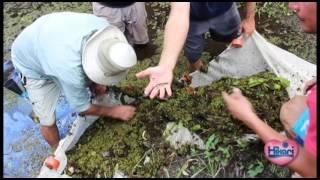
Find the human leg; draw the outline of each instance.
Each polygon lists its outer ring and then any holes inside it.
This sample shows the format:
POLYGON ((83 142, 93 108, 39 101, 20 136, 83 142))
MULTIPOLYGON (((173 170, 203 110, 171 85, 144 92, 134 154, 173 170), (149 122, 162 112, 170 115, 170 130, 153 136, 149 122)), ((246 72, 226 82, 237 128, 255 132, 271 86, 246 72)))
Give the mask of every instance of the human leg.
POLYGON ((124 33, 125 31, 125 24, 123 20, 123 15, 121 11, 122 8, 113 8, 105 6, 97 2, 93 2, 92 4, 93 10, 93 14, 97 16, 106 18, 110 24, 111 24, 117 27, 124 33))
POLYGON ((143 2, 135 2, 134 4, 122 10, 125 15, 127 32, 128 41, 132 41, 132 44, 140 45, 144 45, 148 43, 149 41, 148 31, 147 24, 147 13, 145 7, 145 3, 143 2))
POLYGON ((49 80, 39 80, 27 78, 26 81, 26 89, 28 93, 31 103, 32 103, 35 121, 40 122, 41 126, 41 132, 44 137, 51 147, 54 148, 58 145, 60 138, 58 129, 55 123, 55 109, 59 98, 60 92, 60 88, 53 81, 49 80))
POLYGON ((191 21, 190 24, 189 30, 186 41, 185 46, 185 53, 187 58, 189 62, 190 71, 201 70, 204 65, 204 63, 201 57, 204 47, 204 33, 208 31, 209 29, 208 23, 206 21, 202 22, 191 21))
POLYGON ((228 42, 239 37, 241 34, 240 26, 241 22, 241 19, 239 13, 235 4, 227 11, 227 12, 211 19, 209 21, 211 37, 215 40, 219 41, 228 42))
POLYGON ((303 112, 306 110, 307 106, 306 99, 307 99, 306 96, 295 96, 290 100, 282 105, 280 112, 280 119, 282 124, 283 124, 286 131, 291 138, 294 138, 296 135, 296 133, 292 130, 294 127, 297 121, 303 112))
POLYGON ((56 147, 57 149, 60 139, 59 132, 57 127, 55 123, 53 125, 49 126, 45 126, 41 125, 41 132, 43 136, 50 146, 55 149, 56 147))

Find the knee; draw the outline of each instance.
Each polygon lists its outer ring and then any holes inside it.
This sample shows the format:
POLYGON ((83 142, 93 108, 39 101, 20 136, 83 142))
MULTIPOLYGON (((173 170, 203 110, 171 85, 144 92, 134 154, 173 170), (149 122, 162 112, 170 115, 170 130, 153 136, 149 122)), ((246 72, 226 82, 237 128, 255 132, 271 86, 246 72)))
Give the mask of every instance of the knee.
POLYGON ((49 119, 51 120, 40 120, 41 127, 45 129, 48 129, 56 127, 56 124, 54 119, 49 119))
POLYGON ((286 133, 287 137, 293 138, 295 135, 295 134, 292 129, 294 126, 296 119, 291 113, 293 106, 292 102, 288 101, 289 102, 284 103, 281 108, 280 113, 280 120, 283 126, 286 133))
POLYGON ((281 106, 280 113, 280 119, 281 123, 285 126, 288 124, 290 117, 290 109, 292 109, 292 103, 289 101, 285 103, 281 106))
POLYGON ((306 107, 306 100, 305 96, 295 96, 290 100, 282 105, 281 109, 280 110, 280 120, 287 130, 291 129, 302 113, 306 107))
POLYGON ((51 124, 44 124, 46 125, 42 124, 41 123, 41 128, 42 130, 46 130, 55 129, 57 127, 55 123, 51 124))

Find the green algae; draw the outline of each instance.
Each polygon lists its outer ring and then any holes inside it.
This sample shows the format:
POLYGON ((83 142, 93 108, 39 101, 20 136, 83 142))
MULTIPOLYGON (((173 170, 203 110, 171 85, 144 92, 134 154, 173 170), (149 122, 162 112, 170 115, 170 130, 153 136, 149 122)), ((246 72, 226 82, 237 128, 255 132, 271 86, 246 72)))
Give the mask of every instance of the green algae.
MULTIPOLYGON (((115 136, 111 133, 107 133, 119 127, 105 125, 99 128, 106 129, 101 131, 106 133, 105 138, 95 137, 104 135, 89 130, 83 137, 83 138, 92 133, 91 137, 91 141, 86 142, 85 149, 82 151, 83 146, 80 141, 78 149, 70 152, 70 161, 69 166, 77 167, 73 177, 94 177, 98 174, 102 174, 106 177, 112 177, 117 163, 120 170, 130 177, 160 177, 163 169, 176 158, 170 159, 170 155, 177 154, 177 158, 188 157, 191 151, 202 152, 193 146, 186 145, 176 151, 170 148, 161 136, 165 127, 167 122, 181 122, 192 131, 200 134, 202 139, 207 140, 212 134, 216 134, 221 141, 219 143, 220 148, 206 150, 216 155, 213 157, 202 157, 206 162, 210 161, 214 164, 222 164, 226 169, 230 169, 229 174, 218 173, 222 177, 237 177, 232 171, 231 167, 235 164, 241 164, 246 167, 249 166, 249 160, 243 162, 237 157, 247 153, 252 153, 252 159, 260 159, 267 167, 270 163, 262 161, 263 157, 260 157, 262 150, 257 152, 251 148, 256 144, 248 143, 239 145, 239 138, 245 133, 253 133, 251 130, 231 117, 227 110, 220 92, 224 90, 229 91, 233 85, 240 88, 246 96, 250 99, 257 110, 257 114, 269 124, 278 130, 282 129, 278 116, 281 103, 289 99, 284 88, 288 85, 270 73, 266 73, 242 79, 235 79, 225 78, 207 87, 199 87, 194 89, 177 84, 175 80, 172 85, 174 95, 166 101, 152 100, 145 99, 139 102, 138 111, 134 119, 130 123, 130 128, 136 129, 131 133, 136 133, 135 138, 128 139, 131 143, 125 143, 128 136, 115 136), (93 163, 85 163, 89 160, 85 158, 81 160, 82 164, 77 163, 81 158, 72 154, 86 154, 90 151, 96 152, 94 154, 104 154, 119 155, 112 157, 96 158, 93 163), (103 145, 103 147, 110 147, 99 151, 92 147, 95 144, 103 145), (147 155, 153 159, 147 165, 143 165, 147 155), (123 149, 131 149, 127 147, 135 147, 136 151, 126 151, 123 149), (108 139, 111 145, 106 145, 102 139, 108 139), (273 107, 269 106, 270 101, 276 101, 273 107), (147 137, 148 141, 142 138, 142 134, 147 137), (90 142, 100 140, 102 140, 97 143, 90 142), (270 96, 275 93, 276 91, 277 96, 270 96), (258 103, 264 101, 267 96, 265 103, 258 103), (96 165, 102 164, 102 167, 96 165), (112 148, 115 148, 114 153, 112 148)), ((116 91, 126 94, 132 97, 138 97, 143 96, 143 90, 149 82, 148 78, 141 79, 137 79, 135 74, 147 68, 158 64, 163 40, 163 31, 158 30, 154 43, 157 45, 156 54, 137 63, 137 65, 130 69, 126 80, 119 83, 115 88, 116 91)), ((179 57, 174 73, 174 77, 181 77, 189 72, 186 58, 182 52, 179 57)), ((212 57, 209 52, 204 52, 203 57, 206 62, 212 57)), ((126 132, 127 128, 120 128, 126 132)), ((206 177, 203 173, 198 175, 206 177)), ((113 122, 119 125, 119 122, 111 121, 113 122)), ((100 119, 99 121, 109 121, 100 119)))
MULTIPOLYGON (((269 125, 279 131, 284 130, 280 122, 279 115, 281 104, 289 99, 285 89, 288 85, 282 78, 278 78, 273 74, 269 72, 264 72, 256 75, 240 79, 224 78, 211 84, 210 86, 194 88, 191 92, 185 87, 174 89, 174 95, 166 101, 144 99, 138 104, 136 117, 128 123, 124 122, 112 120, 108 118, 101 118, 83 135, 76 148, 68 153, 69 161, 69 166, 72 166, 79 170, 80 177, 93 177, 97 174, 106 174, 107 177, 112 177, 114 171, 114 167, 118 164, 120 170, 131 177, 157 177, 158 171, 167 165, 167 157, 174 152, 180 156, 185 156, 191 153, 191 149, 197 149, 193 146, 186 146, 176 151, 169 147, 162 136, 165 127, 168 122, 180 122, 186 127, 200 135, 201 138, 206 141, 214 134, 218 140, 215 147, 209 147, 206 151, 207 157, 226 168, 233 165, 231 162, 237 161, 238 149, 242 149, 241 153, 256 153, 252 146, 239 146, 238 141, 244 134, 253 133, 251 130, 230 115, 223 100, 221 93, 223 91, 230 91, 233 85, 237 85, 249 99, 255 108, 258 115, 269 125), (146 156, 146 152, 151 160, 146 167, 142 163, 146 156)), ((131 86, 139 85, 134 80, 131 86)))
MULTIPOLYGON (((184 124, 191 128, 197 126, 196 122, 201 122, 203 123, 201 127, 206 127, 215 126, 224 130, 232 129, 236 128, 234 119, 232 119, 226 108, 225 104, 221 95, 221 91, 230 91, 231 88, 235 86, 239 87, 243 92, 243 94, 249 98, 257 109, 257 114, 267 119, 267 123, 280 120, 272 117, 268 118, 268 114, 279 114, 281 102, 287 101, 288 97, 285 88, 289 85, 285 81, 268 72, 248 77, 249 78, 236 79, 224 78, 207 87, 200 87, 192 89, 190 94, 188 87, 177 89, 173 89, 174 93, 173 97, 164 102, 158 103, 161 101, 155 100, 158 105, 154 107, 155 111, 161 114, 170 120, 175 121, 183 120, 184 124), (216 120, 226 118, 233 120, 229 125, 224 122, 221 124, 216 120), (274 106, 278 105, 279 107, 270 107, 269 103, 275 104, 274 106), (208 107, 211 108, 208 112, 208 107), (206 119, 205 123, 202 122, 206 119), (170 117, 166 117, 170 114, 170 117), (208 118, 204 118, 205 115, 208 118)), ((138 80, 135 81, 131 79, 131 84, 139 85, 138 80)), ((125 91, 125 85, 122 89, 125 94, 131 94, 131 91, 125 91)), ((281 126, 279 123, 276 127, 279 129, 281 126)), ((141 92, 141 88, 136 88, 140 90, 141 92)))
POLYGON ((79 141, 79 145, 73 150, 68 153, 69 162, 69 166, 73 166, 76 170, 73 176, 77 176, 77 171, 79 176, 86 177, 93 177, 98 173, 107 175, 105 177, 112 177, 114 172, 114 167, 118 164, 119 169, 128 175, 132 177, 136 176, 141 177, 153 177, 158 166, 164 161, 163 152, 156 149, 156 147, 147 147, 144 145, 145 141, 142 136, 145 127, 140 123, 130 124, 137 121, 134 119, 129 123, 125 123, 105 118, 101 118, 89 129, 87 134, 79 141), (151 162, 148 163, 148 166, 144 166, 141 160, 146 154, 151 158, 151 162), (148 151, 151 153, 144 154, 148 151), (147 150, 151 149, 151 152, 147 150))
MULTIPOLYGON (((221 95, 222 90, 230 91, 232 86, 239 87, 253 104, 258 115, 270 125, 278 130, 283 130, 279 122, 278 113, 281 103, 288 99, 283 84, 270 75, 263 75, 256 78, 233 80, 227 78, 216 82, 209 87, 202 87, 191 89, 173 84, 174 96, 167 101, 151 100, 142 100, 138 106, 138 112, 134 119, 129 122, 119 122, 108 118, 100 119, 84 134, 76 148, 68 154, 69 163, 68 167, 75 167, 72 177, 112 177, 116 165, 130 177, 157 177, 161 176, 158 171, 162 170, 162 167, 168 164, 168 154, 176 153, 168 147, 161 137, 162 132, 165 127, 166 122, 177 121, 181 122, 192 131, 198 133, 206 142, 214 133, 219 139, 216 148, 208 149, 213 154, 217 154, 215 158, 208 156, 201 156, 206 163, 210 162, 217 165, 223 164, 225 169, 216 175, 220 177, 246 177, 249 165, 254 163, 258 160, 264 164, 264 171, 258 176, 265 177, 289 177, 287 168, 275 167, 263 157, 263 143, 249 143, 239 142, 239 137, 245 133, 253 132, 228 114, 221 95), (143 163, 147 156, 151 159, 145 166, 143 163), (241 174, 234 171, 239 165, 241 174), (272 79, 270 84, 268 78, 272 79), (142 138, 143 133, 146 139, 142 138)), ((57 2, 45 3, 28 3, 6 2, 4 10, 4 48, 10 47, 13 40, 26 26, 42 15, 58 11, 92 12, 91 3, 61 3, 57 2)), ((120 91, 134 97, 143 96, 143 90, 148 82, 147 78, 137 81, 134 74, 148 67, 158 65, 162 48, 164 26, 168 16, 169 3, 152 2, 146 4, 147 8, 151 8, 151 14, 148 14, 148 26, 153 38, 152 42, 158 46, 155 55, 138 63, 129 73, 128 79, 120 84, 120 91)), ((257 26, 260 33, 273 43, 293 52, 302 57, 310 57, 314 62, 315 48, 309 46, 311 40, 305 39, 301 33, 297 37, 295 32, 287 33, 282 27, 272 32, 265 23, 257 26), (309 47, 303 49, 297 42, 301 42, 309 47)), ((174 72, 176 77, 180 77, 187 72, 187 58, 181 54, 174 72)), ((187 146, 179 150, 177 158, 188 157, 186 155, 193 151, 199 152, 195 148, 187 146)), ((212 56, 205 52, 202 56, 205 61, 210 60, 212 56)), ((11 57, 5 48, 4 59, 11 57)), ((199 163, 187 168, 190 170, 197 166, 202 167, 199 163)), ((204 173, 200 173, 199 177, 209 177, 204 173)), ((209 168, 205 167, 204 172, 209 173, 209 168)))

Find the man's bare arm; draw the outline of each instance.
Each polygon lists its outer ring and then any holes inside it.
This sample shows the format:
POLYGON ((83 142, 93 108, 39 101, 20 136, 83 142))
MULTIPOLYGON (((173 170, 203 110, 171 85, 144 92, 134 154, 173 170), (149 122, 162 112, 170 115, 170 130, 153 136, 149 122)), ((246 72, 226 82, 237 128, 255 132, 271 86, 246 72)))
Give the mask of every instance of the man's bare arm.
POLYGON ((186 40, 187 35, 189 27, 189 23, 190 19, 189 20, 190 12, 190 2, 172 2, 171 5, 171 9, 170 14, 168 20, 166 24, 164 35, 164 42, 163 49, 160 60, 159 65, 171 69, 169 70, 173 70, 175 66, 178 59, 178 57, 181 51, 186 40))
POLYGON ((91 104, 90 108, 89 109, 85 111, 80 113, 82 115, 94 115, 99 116, 110 117, 127 121, 128 120, 129 120, 134 116, 135 112, 135 107, 126 105, 119 105, 107 107, 94 104, 91 104))

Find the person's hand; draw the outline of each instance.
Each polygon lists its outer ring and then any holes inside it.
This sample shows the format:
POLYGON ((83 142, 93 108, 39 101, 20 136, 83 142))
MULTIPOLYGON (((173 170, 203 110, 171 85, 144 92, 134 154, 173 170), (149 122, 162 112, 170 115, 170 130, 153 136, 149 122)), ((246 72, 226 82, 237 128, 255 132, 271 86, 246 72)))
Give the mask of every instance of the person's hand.
POLYGON ((250 102, 246 97, 242 95, 241 90, 237 88, 234 88, 232 93, 230 95, 228 94, 224 91, 223 90, 222 95, 227 106, 231 114, 236 118, 246 123, 246 122, 251 120, 253 115, 255 115, 254 110, 251 103, 250 102))
POLYGON ((113 118, 122 120, 127 121, 131 119, 135 114, 135 112, 136 108, 132 106, 126 105, 119 105, 111 107, 110 106, 109 116, 113 118))
POLYGON ((240 27, 242 31, 242 33, 247 34, 245 35, 251 36, 253 33, 255 29, 255 20, 251 18, 250 19, 246 18, 247 19, 244 19, 241 23, 240 27))
POLYGON ((136 74, 137 79, 138 78, 142 78, 148 76, 149 76, 150 80, 149 84, 147 86, 144 91, 144 94, 152 99, 157 96, 159 95, 159 99, 163 99, 172 95, 171 85, 173 78, 173 72, 169 69, 162 66, 156 66, 154 67, 147 68, 147 69, 136 74))
POLYGON ((315 78, 307 82, 306 83, 306 84, 303 90, 303 93, 306 95, 308 91, 312 88, 312 86, 316 84, 316 78, 315 78))

